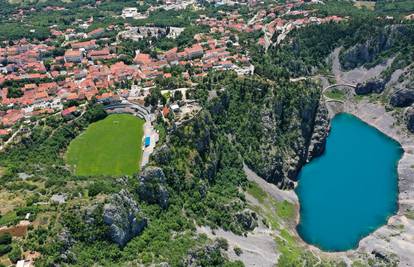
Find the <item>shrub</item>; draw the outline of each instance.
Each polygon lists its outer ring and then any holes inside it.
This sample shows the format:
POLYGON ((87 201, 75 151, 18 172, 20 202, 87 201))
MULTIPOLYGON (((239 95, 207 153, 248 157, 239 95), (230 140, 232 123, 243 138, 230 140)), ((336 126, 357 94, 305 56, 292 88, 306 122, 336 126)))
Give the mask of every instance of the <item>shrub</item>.
POLYGON ((88 194, 90 197, 94 197, 99 194, 101 193, 106 194, 112 193, 117 191, 117 189, 113 184, 109 182, 104 180, 100 180, 90 184, 87 189, 88 190, 88 194))
POLYGON ((13 246, 11 251, 8 255, 9 258, 12 263, 17 263, 21 258, 21 251, 19 247, 17 246, 13 246))
POLYGON ((12 237, 10 233, 3 233, 1 234, 0 235, 0 244, 6 244, 6 245, 11 243, 12 241, 12 237))
POLYGON ((2 256, 10 252, 12 249, 10 245, 0 245, 0 256, 2 256))
POLYGON ((228 241, 224 238, 217 238, 216 240, 219 247, 222 249, 227 251, 229 246, 228 243, 228 241))
POLYGON ((239 247, 234 247, 234 249, 233 249, 236 255, 239 256, 243 253, 242 249, 239 247))

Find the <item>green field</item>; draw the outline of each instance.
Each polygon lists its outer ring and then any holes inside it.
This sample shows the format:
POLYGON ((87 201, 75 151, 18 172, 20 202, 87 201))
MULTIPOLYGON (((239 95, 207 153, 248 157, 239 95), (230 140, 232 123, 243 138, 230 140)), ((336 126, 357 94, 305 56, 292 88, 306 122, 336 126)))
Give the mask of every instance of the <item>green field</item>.
POLYGON ((344 100, 346 96, 344 92, 340 90, 336 89, 333 89, 324 93, 325 96, 331 99, 342 101, 344 100))
POLYGON ((143 129, 144 121, 131 115, 123 114, 117 114, 109 116, 103 120, 90 125, 87 130, 70 143, 66 156, 67 162, 73 167, 76 175, 83 176, 95 176, 106 175, 110 176, 131 175, 138 172, 142 154, 142 149, 143 129))

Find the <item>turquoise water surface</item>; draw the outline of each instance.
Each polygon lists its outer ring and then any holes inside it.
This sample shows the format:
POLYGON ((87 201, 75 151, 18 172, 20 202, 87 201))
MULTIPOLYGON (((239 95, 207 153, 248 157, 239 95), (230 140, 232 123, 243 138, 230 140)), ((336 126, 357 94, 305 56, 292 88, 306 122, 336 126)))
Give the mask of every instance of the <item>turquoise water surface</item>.
POLYGON ((327 140, 325 153, 304 166, 299 176, 299 184, 296 190, 300 201, 300 223, 297 228, 300 235, 307 242, 328 251, 342 251, 357 247, 359 240, 387 222, 387 218, 397 212, 398 183, 397 166, 403 152, 399 144, 372 127, 353 116, 348 114, 339 114, 333 118, 330 133, 327 140))

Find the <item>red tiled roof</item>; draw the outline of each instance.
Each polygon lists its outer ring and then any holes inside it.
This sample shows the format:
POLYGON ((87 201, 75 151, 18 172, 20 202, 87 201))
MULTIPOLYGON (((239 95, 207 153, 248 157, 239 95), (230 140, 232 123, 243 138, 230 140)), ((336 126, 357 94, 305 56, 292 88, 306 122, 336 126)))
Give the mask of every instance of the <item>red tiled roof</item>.
POLYGON ((9 134, 10 132, 10 130, 8 129, 0 129, 0 136, 5 136, 9 134))
POLYGON ((91 40, 89 41, 74 43, 71 44, 71 47, 75 49, 83 48, 87 48, 96 46, 96 40, 91 40))
POLYGON ((67 57, 80 57, 82 54, 82 52, 78 50, 68 50, 66 51, 64 56, 67 57))
POLYGON ((162 115, 165 117, 167 117, 170 111, 170 110, 167 106, 164 106, 163 110, 162 108, 162 115))
POLYGON ((136 55, 135 60, 134 58, 135 63, 143 65, 145 65, 151 62, 152 60, 149 54, 140 53, 136 55))
POLYGON ((64 109, 61 113, 62 116, 67 116, 71 114, 76 111, 77 111, 77 107, 75 106, 71 106, 73 107, 70 107, 66 109, 64 109))

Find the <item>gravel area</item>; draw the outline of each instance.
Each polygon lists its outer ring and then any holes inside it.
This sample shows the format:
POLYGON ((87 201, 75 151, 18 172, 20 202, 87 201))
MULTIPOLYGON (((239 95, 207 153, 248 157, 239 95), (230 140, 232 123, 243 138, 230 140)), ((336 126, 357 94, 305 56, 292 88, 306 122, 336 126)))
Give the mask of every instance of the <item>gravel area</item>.
POLYGON ((339 59, 339 55, 341 48, 336 48, 331 56, 332 58, 332 71, 335 77, 336 77, 337 83, 349 83, 353 84, 362 83, 366 81, 380 76, 380 74, 392 64, 394 58, 391 58, 382 64, 379 64, 373 68, 367 69, 365 67, 361 67, 348 71, 343 71, 340 64, 339 59))
POLYGON ((246 266, 269 267, 275 266, 279 255, 278 254, 276 248, 276 244, 272 236, 273 232, 262 226, 257 227, 254 231, 246 236, 240 236, 233 233, 225 231, 221 229, 217 229, 213 231, 208 227, 197 227, 197 232, 206 234, 209 238, 214 239, 219 237, 224 238, 228 241, 229 247, 227 254, 231 260, 241 260, 246 266), (242 255, 237 256, 234 251, 234 247, 239 247, 242 251, 242 255))

